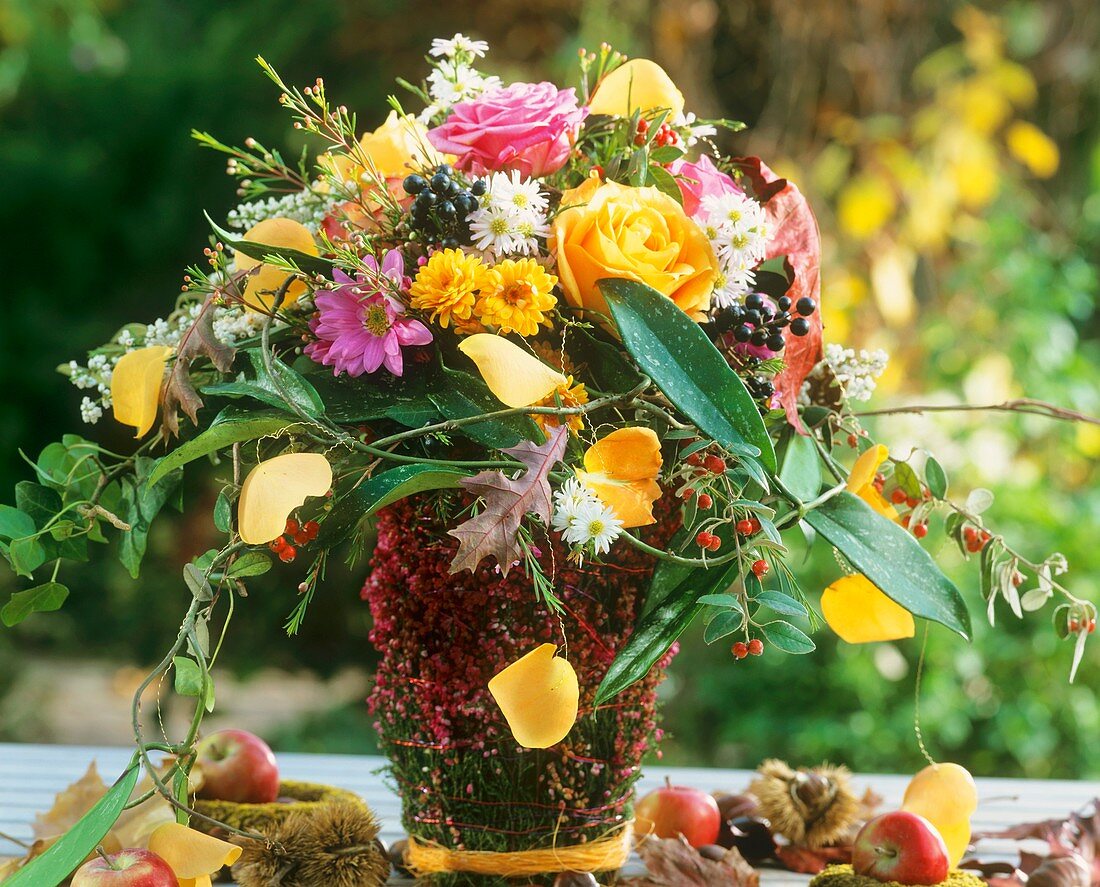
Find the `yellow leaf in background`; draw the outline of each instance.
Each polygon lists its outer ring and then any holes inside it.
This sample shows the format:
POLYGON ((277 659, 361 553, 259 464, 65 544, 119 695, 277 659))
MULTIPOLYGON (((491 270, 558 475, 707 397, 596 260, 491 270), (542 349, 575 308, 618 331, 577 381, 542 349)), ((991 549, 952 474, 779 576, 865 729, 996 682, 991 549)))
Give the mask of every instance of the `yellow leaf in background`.
POLYGON ((970 819, 978 805, 977 790, 971 774, 963 767, 954 763, 936 763, 926 767, 915 775, 906 789, 901 809, 924 817, 934 825, 944 839, 952 865, 957 865, 965 853, 970 839, 970 819))
POLYGON ((98 773, 94 760, 81 778, 56 795, 53 807, 45 813, 37 814, 32 827, 35 839, 51 838, 61 835, 87 812, 108 790, 98 773))
POLYGON ((149 431, 155 422, 167 360, 174 350, 168 346, 150 346, 129 352, 121 357, 112 372, 111 383, 112 408, 115 419, 122 424, 133 426, 136 430, 136 437, 141 438, 149 431))
POLYGON ((242 848, 174 822, 161 825, 151 836, 148 849, 168 863, 179 880, 181 887, 205 887, 211 883, 211 876, 217 874, 223 866, 231 865, 241 856, 242 848))
POLYGON ((896 509, 882 496, 873 483, 879 468, 888 457, 888 449, 880 443, 869 448, 858 457, 850 473, 846 486, 848 491, 860 497, 877 512, 891 520, 896 520, 898 516, 896 509))
POLYGON ((508 339, 487 333, 478 333, 465 338, 457 347, 475 363, 485 382, 494 395, 507 406, 515 408, 533 405, 569 381, 566 376, 552 369, 531 354, 508 339))
POLYGON ((638 58, 630 60, 614 70, 600 81, 589 103, 589 113, 628 117, 636 110, 646 113, 662 109, 670 109, 670 120, 678 117, 684 110, 684 97, 666 72, 658 65, 650 60, 638 58))
POLYGON ((897 204, 896 197, 891 183, 878 176, 863 174, 853 178, 843 189, 838 196, 837 215, 838 223, 844 232, 859 239, 866 239, 877 233, 893 217, 897 204))
POLYGON ((872 253, 870 272, 871 285, 876 304, 884 320, 892 327, 907 327, 913 322, 916 311, 916 301, 913 289, 913 282, 917 260, 916 254, 907 247, 894 243, 872 253))
POLYGON ((826 588, 821 597, 822 614, 830 628, 846 643, 858 644, 893 640, 914 637, 915 625, 912 614, 888 597, 861 573, 841 578, 826 588))
POLYGON ((546 642, 505 668, 489 681, 488 688, 504 715, 516 741, 525 748, 548 748, 564 739, 576 721, 579 705, 579 682, 573 666, 564 658, 555 656, 556 646, 546 642))
POLYGON ((982 137, 990 137, 1010 116, 1012 112, 1011 104, 1000 89, 986 78, 980 77, 972 77, 955 85, 948 99, 948 105, 967 128, 982 137))
POLYGON ((242 541, 251 545, 268 543, 282 535, 288 518, 292 511, 302 505, 307 497, 324 495, 332 485, 332 469, 324 455, 311 453, 291 453, 278 456, 260 463, 251 470, 242 487, 238 508, 239 531, 242 541))
POLYGON ((1018 63, 1006 59, 1002 59, 986 72, 987 77, 1000 89, 1011 102, 1020 107, 1029 107, 1034 104, 1038 97, 1038 91, 1034 76, 1026 67, 1018 63))
POLYGON ((1060 164, 1060 154, 1058 145, 1048 136, 1034 125, 1025 121, 1016 121, 1008 127, 1005 135, 1007 147, 1012 156, 1027 167, 1032 174, 1040 178, 1048 178, 1054 175, 1060 164))
POLYGON ((617 430, 607 435, 587 450, 584 457, 585 471, 577 471, 577 478, 605 503, 623 523, 623 527, 628 529, 654 523, 652 512, 653 503, 663 494, 656 480, 662 465, 660 442, 655 432, 648 428, 631 427, 617 430))
POLYGON ((975 210, 988 205, 997 194, 1000 181, 999 158, 992 144, 987 140, 964 133, 956 133, 947 148, 950 157, 947 167, 950 180, 954 185, 960 202, 968 209, 975 210))
MULTIPOLYGON (((246 307, 252 310, 270 310, 274 301, 274 294, 286 281, 290 275, 285 270, 238 252, 235 258, 236 270, 250 270, 260 266, 258 271, 248 277, 244 285, 244 300, 246 307)), ((271 218, 262 221, 248 230, 242 239, 272 247, 293 249, 314 256, 319 255, 313 236, 305 226, 294 220, 286 218, 271 218)), ((296 278, 290 285, 283 300, 284 305, 291 304, 307 290, 306 283, 296 278)))

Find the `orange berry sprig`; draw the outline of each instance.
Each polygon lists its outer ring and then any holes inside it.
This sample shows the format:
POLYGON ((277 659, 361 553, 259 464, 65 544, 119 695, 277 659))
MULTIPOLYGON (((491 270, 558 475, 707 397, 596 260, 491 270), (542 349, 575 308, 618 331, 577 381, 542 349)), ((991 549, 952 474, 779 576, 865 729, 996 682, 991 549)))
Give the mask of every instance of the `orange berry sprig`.
POLYGON ((285 563, 293 562, 297 554, 297 546, 306 545, 317 537, 319 530, 319 524, 313 520, 309 520, 301 524, 293 518, 288 518, 284 534, 269 543, 269 548, 285 563))

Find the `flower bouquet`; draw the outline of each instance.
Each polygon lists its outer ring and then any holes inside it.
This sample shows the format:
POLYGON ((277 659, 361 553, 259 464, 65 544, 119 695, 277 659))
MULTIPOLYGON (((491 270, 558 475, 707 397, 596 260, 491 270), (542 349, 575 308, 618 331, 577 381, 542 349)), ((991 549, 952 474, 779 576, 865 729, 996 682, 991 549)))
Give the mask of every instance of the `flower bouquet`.
MULTIPOLYGON (((501 81, 476 70, 487 45, 461 36, 433 42, 426 80, 407 87, 420 112, 391 97, 389 117, 364 135, 353 112, 331 101, 323 81, 297 90, 260 59, 296 126, 319 146, 315 162, 293 162, 249 138, 238 148, 197 132, 200 143, 226 155, 243 203, 214 229, 204 262, 189 269, 169 317, 127 326, 86 360, 61 368, 86 395, 82 418, 93 424, 106 413, 136 430, 136 450, 120 455, 73 434, 47 447, 0 516, 0 550, 18 575, 47 580, 16 593, 0 612, 6 625, 64 604, 63 565, 116 536, 120 560, 137 578, 150 526, 165 505, 179 504, 184 473, 200 459, 222 466, 213 519, 226 541, 184 567, 191 602, 170 652, 141 689, 173 671, 176 692, 197 699, 189 734, 165 747, 145 738, 135 700, 136 768, 157 748, 175 755, 153 785, 187 822, 210 825, 189 803, 188 778, 203 712, 215 706, 210 670, 236 596, 277 561, 302 567, 288 589, 290 633, 303 623, 332 555, 377 540, 365 591, 382 660, 370 703, 405 806, 410 869, 445 883, 468 883, 620 867, 630 847, 632 787, 643 755, 656 739, 655 688, 684 628, 703 618, 705 642, 730 644, 733 658, 814 651, 810 632, 821 620, 850 644, 914 636, 917 618, 969 637, 967 604, 921 545, 933 525, 980 562, 981 590, 991 613, 1000 599, 1017 615, 1053 603, 1056 630, 1081 652, 1097 610, 1059 584, 1064 559, 1030 560, 985 526, 986 490, 953 502, 944 469, 926 452, 898 458, 867 436, 851 406, 869 396, 886 356, 822 345, 818 228, 804 196, 757 158, 724 156, 713 140, 739 123, 696 119, 661 67, 602 48, 579 56, 579 88, 501 81), (790 554, 814 543, 834 549, 841 576, 818 597, 800 589, 790 554)), ((43 883, 92 848, 111 823, 105 812, 25 868, 43 883)))

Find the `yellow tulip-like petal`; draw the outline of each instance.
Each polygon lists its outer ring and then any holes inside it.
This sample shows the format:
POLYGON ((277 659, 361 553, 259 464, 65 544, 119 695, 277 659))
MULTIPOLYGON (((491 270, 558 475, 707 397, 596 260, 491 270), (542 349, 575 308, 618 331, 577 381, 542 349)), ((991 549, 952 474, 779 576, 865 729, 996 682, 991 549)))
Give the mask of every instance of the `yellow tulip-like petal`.
POLYGON ((555 656, 556 646, 546 642, 502 670, 489 681, 488 688, 501 710, 517 742, 526 748, 549 748, 564 739, 576 721, 579 704, 579 682, 573 666, 564 658, 555 656))
MULTIPOLYGON (((238 251, 235 258, 236 270, 250 270, 260 266, 258 270, 246 278, 243 295, 246 307, 253 310, 270 310, 274 302, 274 294, 287 280, 289 272, 238 251)), ((318 255, 318 250, 312 234, 303 224, 288 218, 272 218, 262 221, 248 230, 242 239, 272 247, 293 249, 311 255, 318 255)), ((290 284, 283 300, 284 305, 292 303, 306 291, 307 287, 303 280, 297 279, 290 284)))
POLYGON ((628 117, 636 110, 645 113, 662 109, 669 109, 672 120, 680 116, 684 108, 684 97, 666 72, 657 64, 647 59, 632 59, 618 67, 600 81, 589 103, 589 113, 628 117))
POLYGON ((459 345, 459 349, 475 363, 482 377, 494 395, 507 406, 515 408, 533 405, 569 381, 563 374, 552 369, 535 357, 508 339, 487 333, 478 333, 465 338, 459 345))
POLYGON ((141 438, 150 430, 156 418, 161 388, 168 358, 174 350, 167 346, 150 346, 129 352, 121 357, 113 370, 111 380, 111 393, 114 418, 122 424, 133 426, 136 430, 136 437, 141 438))
POLYGON ((953 763, 936 763, 926 767, 915 775, 907 787, 902 802, 902 809, 923 816, 935 826, 944 839, 952 865, 957 865, 965 853, 971 837, 970 819, 978 805, 977 789, 970 773, 960 765, 953 763))
POLYGON ((332 469, 324 455, 311 453, 289 453, 263 461, 252 469, 242 486, 238 508, 239 531, 242 541, 251 545, 268 543, 284 534, 287 519, 292 511, 303 504, 306 497, 324 495, 332 485, 332 469))
POLYGON ((172 821, 161 826, 150 836, 148 849, 168 863, 182 885, 193 884, 197 887, 210 884, 210 876, 216 874, 224 866, 233 864, 241 854, 242 848, 172 821))
POLYGON ((912 614, 887 596, 862 574, 855 574, 841 578, 825 589, 821 599, 822 612, 827 623, 834 632, 846 642, 856 644, 884 641, 913 637, 915 633, 915 624, 912 614))
POLYGON ((1054 175, 1058 168, 1060 160, 1060 153, 1057 143, 1034 125, 1024 121, 1017 121, 1008 126, 1005 136, 1008 149, 1013 156, 1027 167, 1037 177, 1048 178, 1054 175))
POLYGON ((662 465, 660 442, 654 431, 641 427, 629 427, 612 432, 588 449, 584 457, 585 471, 577 471, 578 479, 605 503, 623 523, 624 529, 653 524, 652 505, 663 493, 656 480, 662 465))
POLYGON ((880 444, 871 447, 858 457, 850 473, 847 483, 847 490, 860 497, 877 512, 891 520, 897 520, 898 514, 896 510, 875 487, 873 482, 879 468, 888 457, 888 449, 880 444))

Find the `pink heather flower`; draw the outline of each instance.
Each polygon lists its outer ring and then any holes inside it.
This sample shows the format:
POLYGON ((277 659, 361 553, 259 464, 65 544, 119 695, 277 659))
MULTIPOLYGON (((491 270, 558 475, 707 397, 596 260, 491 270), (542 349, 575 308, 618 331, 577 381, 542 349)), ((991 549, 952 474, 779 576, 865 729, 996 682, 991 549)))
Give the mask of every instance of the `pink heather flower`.
POLYGON ((587 110, 578 106, 574 88, 560 89, 550 82, 530 83, 521 82, 485 92, 475 99, 455 104, 444 124, 428 131, 427 138, 439 152, 455 155, 459 169, 481 176, 488 172, 517 170, 525 177, 539 177, 555 172, 565 165, 587 110))
MULTIPOLYGON (((354 377, 377 371, 383 364, 395 377, 403 374, 402 346, 429 344, 434 336, 422 322, 404 316, 405 308, 399 301, 382 291, 378 283, 361 274, 355 280, 337 269, 333 276, 339 286, 331 290, 318 291, 315 296, 317 311, 309 325, 317 340, 305 346, 305 353, 317 363, 333 367, 334 375, 345 372, 354 377)), ((389 251, 384 255, 381 270, 373 256, 367 256, 363 261, 374 273, 384 275, 404 289, 410 284, 404 273, 404 260, 398 251, 389 251)))
POLYGON ((682 193, 684 210, 688 216, 695 217, 704 198, 710 196, 720 196, 730 192, 743 193, 743 189, 739 187, 729 175, 718 170, 708 155, 702 155, 696 162, 689 162, 681 159, 673 162, 669 169, 676 178, 682 193))

